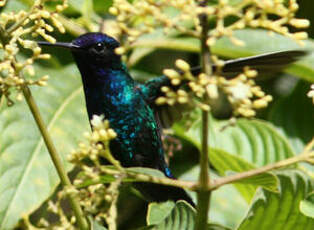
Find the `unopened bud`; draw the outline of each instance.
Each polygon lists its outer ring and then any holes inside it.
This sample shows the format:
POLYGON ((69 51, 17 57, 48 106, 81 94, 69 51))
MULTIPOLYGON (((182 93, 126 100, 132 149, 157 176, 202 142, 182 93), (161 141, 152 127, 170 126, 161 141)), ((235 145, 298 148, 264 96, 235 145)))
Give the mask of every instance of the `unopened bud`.
POLYGON ((303 40, 308 38, 308 34, 305 32, 297 32, 293 34, 294 39, 299 40, 303 40))
POLYGON ((176 71, 172 69, 166 69, 163 71, 164 75, 165 75, 171 79, 178 78, 179 77, 179 73, 176 71))
POLYGON ((167 98, 165 97, 161 97, 157 98, 155 102, 156 102, 157 105, 162 105, 166 103, 167 102, 167 98))
POLYGON ((176 60, 175 64, 177 67, 185 72, 188 72, 190 69, 190 65, 188 63, 181 59, 177 59, 179 60, 176 60))
POLYGON ((116 16, 117 14, 118 16, 118 9, 114 7, 110 7, 109 9, 109 13, 116 16))
POLYGON ((291 23, 289 24, 298 28, 305 28, 309 27, 310 23, 309 20, 305 19, 298 19, 292 18, 294 19, 291 19, 289 23, 291 23))
POLYGON ((120 55, 124 54, 126 50, 124 49, 126 48, 121 47, 119 47, 115 49, 115 53, 118 55, 120 55))
POLYGON ((253 103, 253 107, 257 109, 264 108, 267 106, 267 101, 262 99, 257 99, 259 100, 255 100, 253 103))

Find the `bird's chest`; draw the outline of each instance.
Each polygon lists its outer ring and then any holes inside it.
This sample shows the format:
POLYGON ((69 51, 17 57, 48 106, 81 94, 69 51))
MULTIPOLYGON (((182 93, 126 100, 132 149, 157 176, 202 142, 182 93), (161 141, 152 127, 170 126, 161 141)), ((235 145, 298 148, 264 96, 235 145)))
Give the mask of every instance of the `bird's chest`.
POLYGON ((102 90, 103 94, 100 95, 91 93, 86 99, 88 111, 90 117, 95 114, 99 115, 103 114, 110 123, 110 127, 114 129, 117 134, 117 137, 110 144, 112 154, 125 166, 138 166, 153 167, 158 162, 160 157, 163 153, 162 146, 157 125, 154 114, 154 112, 146 102, 142 96, 140 89, 136 87, 131 87, 116 83, 109 84, 102 90))
POLYGON ((85 97, 88 112, 90 120, 94 114, 99 115, 105 115, 105 119, 109 119, 120 116, 124 114, 129 114, 133 113, 133 108, 135 104, 138 104, 141 99, 140 95, 134 90, 132 86, 129 86, 122 82, 111 82, 104 85, 93 85, 93 87, 89 87, 85 89, 85 97))

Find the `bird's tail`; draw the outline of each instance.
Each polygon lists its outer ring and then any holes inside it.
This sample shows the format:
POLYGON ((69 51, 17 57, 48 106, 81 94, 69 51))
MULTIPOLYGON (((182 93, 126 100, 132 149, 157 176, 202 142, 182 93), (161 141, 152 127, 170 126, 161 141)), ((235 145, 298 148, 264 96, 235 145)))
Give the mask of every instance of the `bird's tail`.
POLYGON ((176 187, 157 184, 151 183, 136 182, 135 184, 134 182, 134 187, 138 189, 144 196, 148 201, 153 202, 160 202, 170 200, 176 201, 180 200, 184 200, 194 207, 195 207, 195 205, 191 198, 186 192, 184 189, 176 187))

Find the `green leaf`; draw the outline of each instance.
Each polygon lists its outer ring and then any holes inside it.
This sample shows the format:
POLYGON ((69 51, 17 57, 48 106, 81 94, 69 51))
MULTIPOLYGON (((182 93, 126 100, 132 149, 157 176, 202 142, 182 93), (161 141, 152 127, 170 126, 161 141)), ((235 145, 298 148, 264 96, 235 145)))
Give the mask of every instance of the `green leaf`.
MULTIPOLYGON (((193 229, 194 229, 195 223, 195 218, 196 214, 192 207, 184 201, 179 201, 171 211, 169 215, 153 228, 155 230, 168 230, 166 229, 172 230, 193 229)), ((151 208, 160 208, 160 206, 154 206, 151 208)), ((159 213, 159 212, 151 210, 150 211, 150 212, 159 213)), ((149 217, 152 218, 156 219, 158 217, 151 217, 153 216, 149 217)))
POLYGON ((312 192, 308 195, 307 195, 306 199, 302 200, 300 203, 300 208, 301 214, 302 212, 305 216, 310 217, 314 219, 314 192, 312 192))
MULTIPOLYGON (((157 28, 153 33, 144 35, 138 40, 131 45, 134 49, 130 56, 128 60, 128 66, 133 66, 138 62, 144 57, 153 52, 156 48, 177 50, 198 52, 200 47, 195 45, 200 43, 198 40, 191 38, 172 38, 181 34, 177 31, 172 29, 166 36, 161 28, 157 28)), ((189 28, 192 26, 190 23, 186 23, 184 26, 189 28)))
MULTIPOLYGON (((255 119, 250 120, 241 118, 237 120, 233 126, 226 127, 228 121, 218 121, 210 117, 209 138, 210 147, 226 151, 231 154, 236 155, 257 166, 263 166, 267 164, 276 162, 280 160, 286 159, 294 155, 293 151, 286 139, 279 134, 269 122, 255 119)), ((200 147, 201 141, 200 129, 202 125, 201 120, 197 120, 187 132, 184 127, 179 125, 175 125, 176 134, 189 140, 197 146, 200 147)))
POLYGON ((288 143, 272 126, 269 122, 258 120, 239 119, 236 123, 234 127, 227 128, 223 131, 219 131, 225 123, 223 122, 219 122, 218 126, 213 128, 211 133, 213 136, 213 147, 224 149, 230 153, 239 155, 248 161, 258 166, 262 166, 282 160, 293 156, 293 151, 288 143))
MULTIPOLYGON (((48 198, 54 191, 59 182, 58 176, 47 151, 44 143, 28 108, 25 101, 22 101, 9 108, 3 106, 0 111, 0 179, 0 229, 12 229, 21 217, 27 215, 40 206, 42 202, 48 198)), ((83 131, 89 130, 88 120, 84 103, 83 92, 79 73, 74 65, 61 69, 38 69, 37 74, 40 76, 46 74, 50 75, 49 85, 45 87, 31 87, 35 99, 39 106, 40 111, 52 137, 58 152, 66 164, 66 156, 77 144, 82 135, 83 131)), ((68 170, 70 165, 67 165, 68 170)))
POLYGON ((166 218, 170 213, 175 206, 175 203, 172 201, 166 201, 168 202, 156 203, 150 203, 148 207, 147 216, 147 224, 149 225, 153 225, 158 224, 166 218))
POLYGON ((297 85, 293 92, 288 96, 276 102, 275 103, 271 110, 269 118, 276 127, 280 132, 282 134, 289 139, 289 141, 294 149, 295 153, 301 153, 308 142, 313 138, 313 133, 314 115, 314 107, 310 98, 308 98, 306 94, 310 89, 310 84, 302 81, 297 84, 297 85))
POLYGON ((135 49, 134 50, 128 59, 127 65, 131 67, 138 63, 140 60, 146 56, 154 51, 154 48, 139 47, 135 49))
POLYGON ((208 224, 208 230, 231 230, 231 229, 221 225, 217 224, 208 224))
POLYGON ((94 14, 93 5, 93 1, 91 0, 84 0, 82 7, 82 15, 83 13, 82 17, 86 24, 87 25, 91 26, 92 22, 92 15, 94 14))
MULTIPOLYGON (((293 153, 290 146, 284 138, 266 121, 241 119, 237 120, 234 126, 222 129, 227 124, 226 121, 217 121, 211 117, 209 131, 210 155, 211 163, 214 167, 221 175, 226 175, 227 171, 242 172, 261 166, 291 157, 293 153)), ((257 187, 262 186, 267 189, 275 191, 277 184, 276 178, 271 173, 265 173, 240 182, 236 186, 248 203, 254 195, 257 187)), ((201 147, 200 129, 202 124, 198 119, 187 132, 184 127, 176 124, 174 128, 177 135, 192 142, 200 149, 201 147)))
POLYGON ((82 14, 83 14, 84 8, 85 3, 84 5, 85 0, 69 0, 68 3, 69 7, 68 11, 69 9, 71 10, 78 12, 82 14))
POLYGON ((0 10, 1 13, 5 13, 6 11, 6 13, 14 11, 16 12, 20 10, 25 10, 25 11, 30 9, 29 5, 31 4, 28 4, 23 1, 7 1, 6 5, 2 8, 0 8, 1 12, 0 10))
POLYGON ((281 229, 290 230, 300 229, 305 230, 312 230, 314 225, 314 219, 305 216, 299 211, 299 202, 304 199, 307 193, 313 190, 313 185, 311 183, 309 178, 297 171, 292 170, 289 171, 278 173, 278 176, 280 180, 280 193, 275 193, 265 190, 259 190, 255 197, 255 198, 247 215, 239 226, 238 230, 250 230, 254 229, 263 230, 283 230, 281 229))
MULTIPOLYGON (((237 156, 233 155, 221 150, 215 149, 210 149, 210 157, 211 163, 220 174, 225 176, 230 174, 230 170, 232 173, 237 172, 242 172, 254 169, 256 168, 254 165, 248 162, 237 156)), ((256 190, 258 186, 262 186, 264 188, 272 191, 277 193, 277 188, 278 182, 276 177, 271 173, 263 173, 258 175, 238 181, 235 185, 247 202, 249 203, 254 195, 256 190)))
POLYGON ((138 167, 131 167, 126 170, 129 172, 145 174, 151 176, 162 178, 166 177, 165 176, 164 173, 163 173, 159 170, 150 168, 138 167))
POLYGON ((107 230, 107 228, 106 228, 100 224, 94 219, 92 218, 94 217, 88 217, 89 220, 91 225, 91 230, 107 230))
MULTIPOLYGON (((196 215, 195 211, 189 204, 184 201, 178 201, 174 206, 174 202, 169 202, 158 204, 154 204, 150 205, 148 214, 147 218, 149 223, 157 223, 153 226, 149 226, 142 229, 166 230, 180 230, 184 229, 189 230, 193 230, 195 225, 195 221, 196 215)), ((208 224, 208 230, 226 230, 229 229, 218 224, 208 224)))
POLYGON ((94 10, 99 14, 106 14, 110 6, 112 6, 112 0, 105 0, 107 1, 99 0, 93 0, 94 6, 94 10))

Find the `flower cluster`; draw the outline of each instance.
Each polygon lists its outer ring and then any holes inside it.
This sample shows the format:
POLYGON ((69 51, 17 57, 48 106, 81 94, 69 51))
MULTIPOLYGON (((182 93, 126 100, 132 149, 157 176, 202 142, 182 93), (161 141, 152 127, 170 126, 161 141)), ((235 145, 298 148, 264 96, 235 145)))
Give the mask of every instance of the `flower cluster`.
POLYGON ((260 86, 256 85, 253 79, 257 76, 257 72, 254 70, 250 70, 249 68, 245 68, 243 73, 240 74, 231 80, 227 80, 221 77, 220 87, 226 95, 234 110, 233 110, 235 115, 241 115, 246 117, 250 117, 255 116, 256 113, 255 110, 267 107, 268 103, 272 101, 272 95, 267 95, 261 90, 260 86))
MULTIPOLYGON (((62 201, 69 195, 75 196, 78 198, 80 205, 83 209, 85 214, 95 217, 95 220, 99 221, 100 223, 106 221, 110 230, 117 229, 116 223, 117 213, 116 205, 119 193, 119 187, 123 178, 122 173, 116 176, 109 186, 107 186, 101 182, 100 177, 106 174, 104 170, 108 167, 100 163, 102 157, 104 158, 113 164, 118 169, 124 170, 116 160, 111 156, 109 148, 109 142, 116 137, 116 133, 109 126, 108 120, 104 120, 102 116, 98 116, 94 115, 91 121, 93 129, 93 133, 83 133, 88 142, 86 143, 81 142, 78 149, 73 151, 69 157, 69 161, 79 167, 81 171, 74 180, 74 186, 66 187, 58 193, 56 201, 48 201, 48 211, 56 215, 58 219, 53 225, 44 218, 42 218, 38 221, 37 226, 47 229, 48 227, 54 230, 63 229, 71 230, 75 229, 76 218, 72 213, 66 212, 62 206, 62 201)), ((24 224, 28 226, 31 229, 36 229, 27 217, 24 220, 24 224)))
MULTIPOLYGON (((104 175, 106 166, 102 165, 100 162, 103 157, 117 168, 123 170, 121 167, 119 162, 112 157, 109 148, 109 144, 110 140, 114 139, 117 135, 114 130, 110 128, 108 120, 103 120, 103 117, 94 115, 93 119, 91 121, 93 128, 93 132, 83 134, 88 141, 88 143, 79 143, 79 149, 72 152, 69 158, 69 161, 80 167, 82 171, 76 179, 75 178, 74 184, 78 186, 87 181, 99 181, 100 176, 104 175)), ((78 190, 78 194, 81 206, 83 207, 85 211, 95 216, 98 221, 105 219, 109 226, 115 225, 116 211, 116 203, 118 195, 118 187, 122 181, 121 177, 119 177, 107 187, 103 184, 92 184, 78 190)), ((115 227, 111 227, 111 229, 115 229, 115 227)))
POLYGON ((36 42, 23 39, 30 35, 34 37, 38 36, 38 35, 50 42, 55 42, 55 39, 47 33, 54 31, 54 27, 63 33, 65 30, 58 18, 58 13, 67 7, 67 1, 65 0, 61 4, 57 5, 54 11, 50 11, 46 10, 44 3, 49 0, 37 0, 28 12, 22 10, 16 13, 12 12, 0 14, 0 49, 3 49, 3 54, 0 59, 0 94, 7 98, 8 105, 10 105, 14 102, 10 99, 11 89, 17 89, 16 100, 22 100, 22 87, 29 85, 35 85, 44 86, 49 76, 44 76, 36 80, 29 79, 25 78, 25 75, 34 76, 35 72, 32 64, 38 59, 46 59, 50 57, 48 54, 42 54, 41 49, 36 42), (25 60, 17 56, 22 49, 27 49, 32 51, 32 54, 27 58, 25 60), (48 24, 49 20, 52 25, 48 24))
POLYGON ((300 30, 309 26, 309 21, 305 19, 298 19, 294 17, 299 7, 296 0, 291 0, 287 1, 283 0, 244 0, 233 5, 228 3, 228 0, 219 0, 219 3, 213 11, 217 20, 216 22, 216 26, 210 33, 209 39, 207 41, 208 45, 210 46, 214 44, 218 38, 225 36, 229 37, 232 42, 236 45, 245 45, 242 41, 233 36, 233 31, 247 27, 258 28, 263 28, 283 35, 291 38, 297 41, 299 41, 307 38, 307 32, 289 32, 289 25, 300 30), (225 24, 225 19, 230 16, 238 18, 232 24, 225 24))
MULTIPOLYGON (((191 102, 207 112, 210 108, 210 101, 218 98, 221 92, 225 93, 230 103, 234 109, 234 115, 241 115, 247 117, 251 117, 255 115, 255 110, 266 107, 272 99, 271 95, 266 95, 257 84, 256 86, 254 79, 257 75, 257 71, 248 68, 244 68, 244 72, 233 78, 228 80, 222 76, 214 74, 211 76, 201 73, 196 77, 192 75, 190 67, 185 61, 178 59, 175 64, 181 71, 177 71, 173 69, 168 69, 164 70, 164 74, 169 78, 174 86, 178 85, 182 82, 186 80, 189 91, 193 93, 195 100, 192 100, 190 94, 185 90, 181 89, 175 90, 171 87, 162 86, 161 90, 166 95, 157 98, 156 103, 160 105, 164 104, 173 105, 176 103, 181 104, 191 102)), ((216 65, 220 65, 218 60, 216 65)))
POLYGON ((131 44, 134 42, 143 34, 151 33, 158 28, 162 28, 165 33, 176 31, 183 35, 187 35, 199 38, 201 36, 200 15, 206 15, 211 20, 215 20, 215 26, 211 28, 207 42, 210 47, 220 38, 226 35, 235 45, 244 45, 244 43, 233 35, 233 31, 245 28, 245 27, 262 28, 287 36, 299 41, 307 38, 307 32, 290 32, 288 27, 305 28, 309 26, 309 21, 305 19, 298 19, 294 17, 298 7, 296 0, 244 0, 239 2, 233 3, 226 0, 218 0, 218 4, 211 4, 204 6, 198 0, 137 0, 132 2, 125 0, 114 0, 109 12, 116 16, 117 22, 116 26, 121 35, 127 34, 127 40, 124 44, 124 49, 119 49, 120 53, 127 51, 131 44), (232 22, 228 21, 231 16, 233 18, 232 22))

